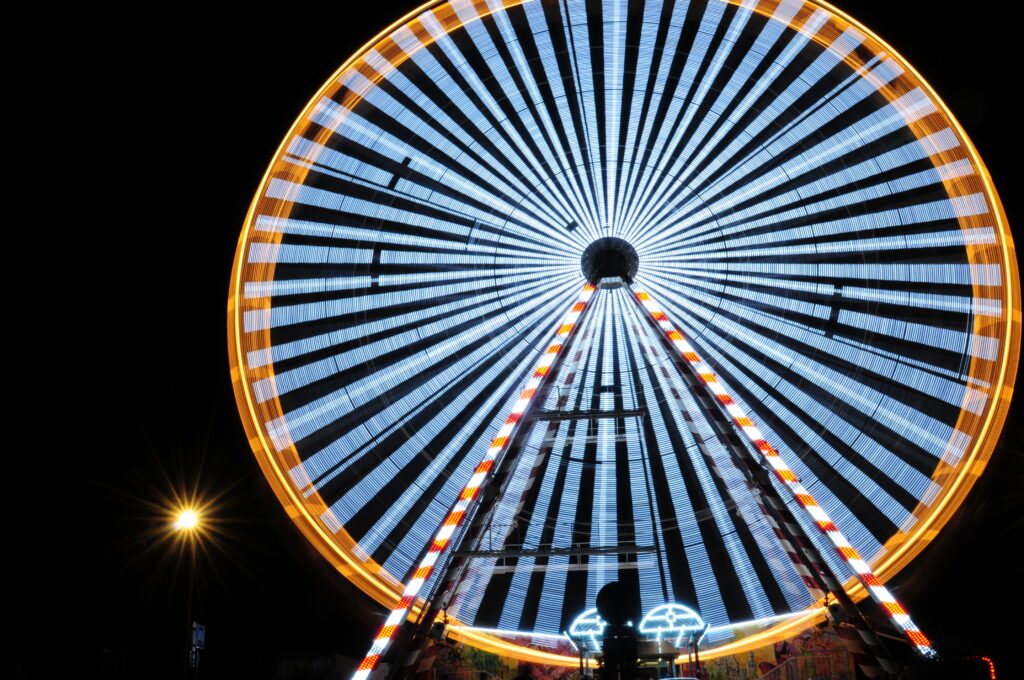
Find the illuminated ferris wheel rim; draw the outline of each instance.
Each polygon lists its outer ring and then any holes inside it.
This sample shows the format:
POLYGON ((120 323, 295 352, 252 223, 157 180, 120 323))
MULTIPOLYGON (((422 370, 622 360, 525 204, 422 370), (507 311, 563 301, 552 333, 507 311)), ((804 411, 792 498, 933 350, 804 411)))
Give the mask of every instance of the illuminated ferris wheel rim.
MULTIPOLYGON (((382 604, 391 604, 399 596, 396 580, 371 559, 364 559, 358 544, 343 527, 332 534, 322 523, 314 510, 326 507, 316 492, 304 497, 285 471, 301 461, 293 446, 287 446, 277 454, 264 425, 272 419, 259 414, 267 409, 267 403, 259 404, 251 391, 255 375, 275 381, 273 364, 258 372, 246 367, 243 316, 247 303, 242 300, 244 255, 251 241, 255 219, 277 163, 291 140, 309 125, 308 118, 324 96, 337 89, 339 78, 375 48, 383 54, 389 42, 388 36, 424 13, 447 3, 436 0, 414 10, 377 35, 340 67, 306 106, 285 137, 263 179, 245 221, 234 265, 229 302, 229 349, 236 396, 249 440, 260 464, 278 496, 308 539, 344 574, 382 604)), ((886 556, 873 565, 879 575, 890 576, 907 564, 951 517, 991 455, 1005 417, 1015 375, 1020 332, 1019 313, 1007 323, 1001 323, 999 368, 996 387, 987 403, 970 449, 954 468, 937 467, 934 479, 944 476, 942 499, 925 510, 921 504, 914 513, 918 520, 909 534, 898 534, 886 544, 886 556)), ((947 107, 909 63, 868 29, 827 3, 815 2, 835 17, 863 33, 875 53, 884 52, 898 61, 938 107, 946 123, 956 132, 984 184, 1001 249, 1002 267, 1007 279, 999 291, 1004 310, 1020 310, 1020 294, 1012 243, 1003 210, 987 170, 970 141, 947 107)), ((461 635, 475 644, 540 661, 576 664, 576 660, 507 644, 499 637, 465 632, 461 635)), ((747 640, 742 645, 730 644, 714 653, 728 653, 783 637, 821 615, 814 607, 807 614, 785 622, 747 640)), ((262 281, 274 281, 275 261, 258 264, 262 281)), ((287 216, 291 205, 281 200, 275 208, 277 216, 287 216)), ((860 585, 847 584, 850 592, 857 598, 865 596, 860 585)), ((284 411, 276 397, 268 403, 280 418, 284 411)), ((920 140, 930 131, 909 127, 920 140)), ((978 358, 974 356, 969 374, 974 375, 978 358)), ((811 38, 824 44, 825 38, 816 33, 811 38)), ((458 30, 461 24, 446 27, 449 33, 458 30)), ((979 281, 971 280, 978 298, 979 281)), ((880 90, 889 98, 893 95, 886 89, 880 90)), ((968 247, 969 256, 980 255, 968 247)))

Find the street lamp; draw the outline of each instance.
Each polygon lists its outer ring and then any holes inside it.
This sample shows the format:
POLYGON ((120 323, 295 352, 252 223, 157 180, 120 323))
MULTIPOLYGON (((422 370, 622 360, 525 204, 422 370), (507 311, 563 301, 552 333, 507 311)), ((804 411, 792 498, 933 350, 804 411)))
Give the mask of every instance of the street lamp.
POLYGON ((205 646, 205 628, 192 620, 192 615, 194 580, 196 565, 196 535, 201 531, 200 514, 195 508, 185 507, 177 510, 174 514, 173 529, 182 536, 188 543, 188 581, 187 604, 186 655, 186 664, 183 671, 183 679, 197 672, 199 660, 199 650, 205 646))
POLYGON ((193 509, 182 509, 177 514, 173 525, 176 530, 183 531, 190 531, 198 528, 199 524, 199 515, 197 511, 193 509))

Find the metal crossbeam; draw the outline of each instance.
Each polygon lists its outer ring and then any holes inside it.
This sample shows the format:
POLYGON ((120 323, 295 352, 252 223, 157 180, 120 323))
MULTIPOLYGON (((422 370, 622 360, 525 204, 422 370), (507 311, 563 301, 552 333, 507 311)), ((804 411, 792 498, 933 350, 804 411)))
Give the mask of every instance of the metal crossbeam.
POLYGON ((577 555, 622 554, 645 553, 657 552, 655 546, 617 545, 611 546, 568 548, 530 549, 520 550, 514 549, 492 550, 478 550, 456 551, 451 554, 456 557, 485 558, 492 557, 513 557, 522 558, 548 556, 577 555))
POLYGON ((559 421, 582 420, 593 420, 632 417, 642 417, 646 415, 644 409, 621 409, 619 410, 584 410, 562 411, 540 411, 524 416, 524 420, 559 421))

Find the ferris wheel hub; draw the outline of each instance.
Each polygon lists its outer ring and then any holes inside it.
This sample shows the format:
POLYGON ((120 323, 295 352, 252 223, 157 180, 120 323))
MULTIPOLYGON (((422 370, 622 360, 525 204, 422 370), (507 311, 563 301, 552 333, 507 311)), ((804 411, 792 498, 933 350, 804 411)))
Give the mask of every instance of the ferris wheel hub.
POLYGON ((588 281, 593 282, 606 278, 617 277, 631 283, 639 268, 639 257, 634 247, 625 240, 615 237, 602 237, 590 243, 584 251, 581 260, 581 269, 588 281))

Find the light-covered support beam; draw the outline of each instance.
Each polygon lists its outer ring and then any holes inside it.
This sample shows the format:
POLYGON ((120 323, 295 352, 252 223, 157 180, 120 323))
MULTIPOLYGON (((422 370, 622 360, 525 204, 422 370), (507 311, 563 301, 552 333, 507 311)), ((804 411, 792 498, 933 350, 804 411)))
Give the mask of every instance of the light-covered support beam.
POLYGON ((524 414, 530 407, 539 389, 576 326, 579 319, 595 291, 595 286, 587 284, 583 289, 556 330, 555 337, 542 356, 515 405, 457 500, 437 531, 424 557, 405 586, 402 595, 379 630, 369 651, 351 680, 365 680, 386 652, 425 583, 429 580, 440 557, 454 534, 459 528, 488 480, 497 458, 506 450, 524 414))
POLYGON ((708 390, 732 421, 759 453, 799 504, 812 518, 816 527, 830 540, 843 560, 847 563, 872 597, 888 615, 898 629, 903 631, 915 649, 925 657, 935 657, 936 653, 930 641, 911 619, 907 612, 875 575, 868 564, 853 547, 803 485, 792 470, 783 460, 778 451, 767 442, 750 417, 728 394, 712 369, 697 353, 693 347, 669 319, 662 308, 653 299, 650 294, 634 286, 633 291, 634 298, 644 309, 708 390))

